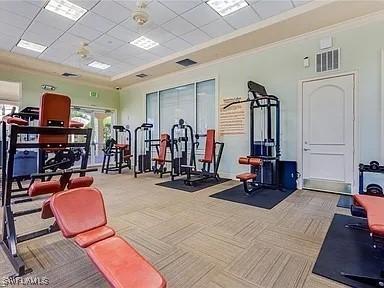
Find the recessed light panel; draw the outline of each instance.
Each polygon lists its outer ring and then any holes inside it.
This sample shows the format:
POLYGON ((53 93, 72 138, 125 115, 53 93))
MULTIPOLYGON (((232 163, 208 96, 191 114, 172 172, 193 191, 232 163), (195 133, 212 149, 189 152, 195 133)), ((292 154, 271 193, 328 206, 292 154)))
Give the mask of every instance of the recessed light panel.
POLYGON ((17 46, 25 49, 31 50, 37 52, 42 53, 47 47, 42 45, 31 42, 24 40, 21 39, 18 43, 17 46))
POLYGON ((48 4, 45 6, 45 10, 46 9, 53 12, 70 19, 76 21, 87 12, 87 10, 81 7, 66 0, 50 0, 48 4))
POLYGON ((222 16, 225 16, 230 14, 238 10, 247 6, 249 6, 247 2, 243 0, 210 0, 206 3, 210 6, 218 13, 222 16))
POLYGON ((129 43, 143 49, 148 50, 160 44, 144 36, 142 36, 138 38, 129 43))
POLYGON ((94 61, 89 64, 88 65, 88 66, 99 69, 104 70, 110 67, 111 67, 111 65, 103 63, 96 61, 94 61))

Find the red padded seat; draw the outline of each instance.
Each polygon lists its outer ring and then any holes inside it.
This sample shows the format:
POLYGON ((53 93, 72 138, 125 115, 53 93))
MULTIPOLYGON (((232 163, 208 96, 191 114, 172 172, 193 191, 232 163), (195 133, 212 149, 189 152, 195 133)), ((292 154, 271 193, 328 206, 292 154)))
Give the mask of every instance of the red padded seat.
POLYGON ((70 120, 69 125, 70 128, 82 128, 84 127, 84 123, 78 121, 72 120, 70 120))
POLYGON ((56 180, 52 180, 52 181, 39 182, 35 182, 29 187, 28 192, 29 196, 32 197, 40 195, 56 193, 61 191, 63 190, 61 187, 60 182, 56 180))
POLYGON ((207 132, 206 137, 205 148, 204 157, 203 159, 199 159, 199 162, 205 163, 210 164, 208 163, 212 163, 214 157, 215 151, 215 130, 213 129, 208 129, 207 132))
POLYGON ((43 219, 48 219, 54 217, 54 216, 50 207, 50 199, 48 198, 49 199, 45 199, 42 204, 41 217, 43 219))
POLYGON ((25 120, 17 117, 8 116, 4 116, 3 118, 3 122, 4 121, 8 124, 13 124, 22 126, 26 126, 28 125, 28 121, 25 120))
POLYGON ((241 181, 247 181, 253 179, 254 179, 258 176, 256 174, 247 172, 245 173, 243 173, 236 176, 236 178, 240 180, 241 181))
POLYGON ((94 181, 94 178, 91 176, 83 176, 75 178, 69 180, 67 186, 68 189, 73 189, 83 187, 88 187, 92 185, 94 181))
POLYGON ((128 144, 115 144, 115 147, 119 149, 124 149, 128 148, 128 144))
POLYGON ((118 236, 114 236, 94 244, 86 248, 86 252, 94 263, 105 277, 112 287, 139 288, 166 288, 166 282, 159 272, 149 263, 132 247, 124 240, 118 236))
POLYGON ((383 210, 384 204, 384 198, 375 196, 365 195, 354 195, 354 201, 355 201, 366 210, 369 228, 372 233, 377 236, 384 237, 384 214, 383 210))
POLYGON ((111 228, 107 226, 103 226, 84 232, 74 237, 75 241, 80 247, 85 248, 97 242, 113 236, 115 235, 115 231, 111 228))
POLYGON ((90 187, 84 187, 60 192, 53 195, 50 202, 52 211, 63 234, 67 238, 75 237, 75 242, 80 246, 85 248, 88 255, 112 287, 147 288, 166 288, 166 282, 159 272, 132 247, 123 239, 115 235, 115 231, 109 227, 105 226, 107 222, 103 199, 101 193, 98 189, 90 187))
POLYGON ((157 161, 159 165, 164 165, 165 163, 170 161, 166 161, 166 157, 167 147, 169 145, 170 137, 168 134, 164 133, 160 135, 159 152, 158 157, 156 157, 151 160, 156 161, 157 161))
POLYGON ((238 162, 241 164, 249 165, 257 167, 261 166, 263 162, 262 159, 255 157, 240 157, 238 162))

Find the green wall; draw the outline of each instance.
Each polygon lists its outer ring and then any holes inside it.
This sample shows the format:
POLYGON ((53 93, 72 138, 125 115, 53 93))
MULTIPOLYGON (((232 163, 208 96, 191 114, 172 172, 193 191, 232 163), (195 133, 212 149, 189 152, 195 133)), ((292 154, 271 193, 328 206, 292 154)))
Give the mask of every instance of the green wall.
MULTIPOLYGON (((298 132, 297 128, 298 88, 300 80, 348 72, 357 72, 357 100, 359 112, 359 142, 360 148, 358 161, 366 162, 375 159, 380 159, 380 124, 381 86, 380 79, 381 69, 380 60, 381 50, 384 46, 384 37, 381 37, 384 26, 384 20, 367 23, 362 23, 323 32, 316 33, 245 55, 234 57, 218 62, 155 79, 125 88, 121 91, 120 108, 122 121, 128 122, 132 126, 136 126, 145 120, 145 94, 154 91, 217 76, 219 97, 246 97, 247 90, 246 83, 250 80, 264 84, 268 92, 279 96, 282 103, 281 135, 282 139, 282 158, 288 160, 297 160, 298 132), (341 70, 330 73, 316 73, 314 65, 315 55, 319 50, 319 39, 332 35, 334 42, 334 48, 341 48, 341 70), (311 67, 303 68, 303 59, 307 55, 310 59, 311 67)), ((224 175, 232 176, 245 169, 236 163, 239 156, 248 154, 248 134, 238 136, 223 136, 225 145, 221 169, 224 175)), ((324 111, 325 118, 328 111, 324 111)))
POLYGON ((91 84, 89 85, 79 82, 49 75, 41 73, 37 73, 11 68, 0 66, 0 80, 5 81, 22 82, 22 94, 21 105, 22 107, 31 106, 38 106, 39 104, 41 94, 46 92, 40 88, 42 84, 48 84, 56 87, 55 92, 67 95, 71 97, 73 105, 102 107, 114 109, 119 109, 119 92, 113 89, 96 87, 91 84), (95 91, 99 93, 97 98, 88 96, 90 91, 95 91))

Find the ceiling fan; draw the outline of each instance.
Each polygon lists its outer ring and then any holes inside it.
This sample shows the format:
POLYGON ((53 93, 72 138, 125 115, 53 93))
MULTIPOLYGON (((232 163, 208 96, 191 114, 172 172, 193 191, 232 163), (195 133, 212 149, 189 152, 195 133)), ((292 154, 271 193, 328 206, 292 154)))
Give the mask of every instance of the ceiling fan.
POLYGON ((146 24, 149 20, 149 15, 147 11, 146 12, 147 4, 145 0, 138 0, 137 3, 136 8, 133 12, 132 15, 132 19, 133 19, 135 23, 137 23, 139 27, 140 27, 146 24))

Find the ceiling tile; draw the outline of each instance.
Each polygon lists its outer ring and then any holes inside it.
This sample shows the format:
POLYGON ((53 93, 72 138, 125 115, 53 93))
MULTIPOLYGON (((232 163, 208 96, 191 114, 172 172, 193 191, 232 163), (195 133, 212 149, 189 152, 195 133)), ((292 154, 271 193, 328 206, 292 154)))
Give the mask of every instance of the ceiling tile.
POLYGON ((13 36, 11 35, 0 34, 0 49, 1 49, 9 51, 18 43, 19 39, 19 37, 14 35, 13 36))
POLYGON ((193 45, 197 45, 207 41, 211 39, 209 36, 200 30, 198 29, 195 30, 181 36, 180 37, 193 45))
POLYGON ((51 27, 43 23, 37 21, 33 21, 33 22, 28 28, 25 32, 22 38, 28 41, 29 41, 43 45, 48 46, 50 45, 64 33, 64 31, 53 27, 51 27))
POLYGON ((227 23, 222 19, 219 19, 206 25, 199 28, 213 38, 221 36, 231 32, 235 30, 227 23))
POLYGON ((30 56, 35 58, 39 56, 40 54, 41 53, 37 52, 27 49, 22 48, 15 46, 11 51, 15 53, 25 55, 30 56))
POLYGON ((175 35, 160 27, 157 28, 145 34, 146 37, 156 42, 160 43, 160 44, 168 41, 176 37, 175 35))
POLYGON ((110 50, 108 51, 114 50, 126 44, 124 41, 118 39, 113 37, 106 34, 105 34, 96 40, 92 42, 92 44, 101 45, 110 50))
POLYGON ((314 0, 292 0, 293 3, 295 7, 301 6, 302 5, 307 4, 313 1, 314 0))
POLYGON ((37 21, 46 25, 57 28, 62 30, 66 30, 70 28, 75 22, 74 21, 45 9, 42 9, 35 19, 35 21, 37 21))
POLYGON ((88 41, 92 41, 99 37, 99 36, 103 34, 102 32, 92 29, 86 26, 79 23, 76 23, 68 32, 76 36, 78 36, 88 40, 88 41))
POLYGON ((160 45, 157 46, 149 50, 150 52, 151 53, 158 56, 163 57, 167 56, 174 53, 174 50, 168 48, 160 45))
POLYGON ((42 7, 44 7, 47 1, 48 0, 28 0, 23 2, 27 2, 35 6, 37 6, 41 8, 42 7))
POLYGON ((69 0, 73 3, 85 9, 89 10, 93 8, 100 0, 69 0))
POLYGON ((170 32, 178 36, 183 34, 187 33, 196 29, 196 27, 181 17, 178 17, 164 24, 163 27, 164 28, 170 32))
POLYGON ((2 0, 1 2, 0 0, 0 9, 3 10, 3 9, 21 16, 33 19, 37 14, 41 8, 38 6, 32 4, 25 1, 6 0, 2 0))
POLYGON ((235 28, 241 28, 257 22, 261 20, 260 18, 253 9, 249 6, 241 9, 231 14, 224 17, 225 21, 227 22, 235 28))
POLYGON ((292 8, 293 8, 291 1, 287 0, 280 0, 282 1, 277 0, 273 1, 267 0, 259 0, 261 1, 255 3, 253 6, 256 11, 263 19, 274 16, 292 8))
POLYGON ((198 27, 203 26, 220 18, 219 14, 217 13, 205 3, 203 3, 198 6, 182 14, 183 19, 184 18, 193 24, 198 27))
POLYGON ((120 60, 122 61, 126 61, 126 59, 137 54, 143 53, 143 49, 142 49, 130 44, 126 44, 114 50, 109 53, 108 56, 114 59, 120 60))
POLYGON ((135 9, 136 9, 137 5, 137 0, 112 0, 115 2, 125 7, 126 8, 127 8, 132 11, 135 9))
POLYGON ((88 42, 87 39, 73 35, 69 33, 66 33, 60 37, 52 46, 52 47, 61 48, 65 48, 73 51, 74 54, 76 51, 80 46, 82 42, 88 42))
MULTIPOLYGON (((135 57, 141 59, 142 59, 149 63, 154 61, 160 58, 160 56, 153 54, 149 52, 146 51, 140 54, 136 54, 135 57)), ((154 48, 148 51, 150 51, 152 52, 154 48)), ((173 51, 170 52, 173 53, 173 51)), ((166 47, 161 47, 164 48, 166 47)), ((157 47, 159 47, 158 45, 157 47)))
POLYGON ((1 23, 1 18, 0 20, 0 24, 1 28, 0 33, 4 35, 12 37, 14 36, 18 38, 20 38, 24 31, 24 29, 19 28, 5 23, 1 23))
POLYGON ((92 12, 88 12, 77 22, 89 27, 104 33, 105 32, 109 30, 116 25, 115 23, 107 19, 92 12))
POLYGON ((110 0, 101 0, 91 11, 110 20, 116 23, 119 23, 130 17, 132 12, 130 10, 119 4, 110 0))
POLYGON ((150 21, 152 21, 157 24, 160 25, 176 17, 178 15, 171 10, 157 1, 153 1, 147 6, 147 11, 150 16, 150 21))
POLYGON ((128 43, 136 39, 140 36, 139 34, 130 30, 126 28, 121 25, 119 25, 115 27, 108 32, 107 35, 110 35, 118 39, 119 39, 128 43))
POLYGON ((202 3, 200 0, 161 0, 160 2, 164 5, 178 14, 181 14, 193 8, 202 3))
POLYGON ((64 65, 68 65, 82 69, 84 69, 86 70, 88 66, 87 65, 92 61, 91 57, 90 59, 81 59, 77 54, 73 54, 73 55, 66 59, 63 63, 64 65))
POLYGON ((191 47, 191 44, 190 44, 184 40, 180 38, 176 38, 167 42, 162 44, 162 45, 175 51, 178 51, 186 49, 191 47))
POLYGON ((151 31, 158 27, 159 26, 152 21, 150 21, 148 22, 142 26, 139 26, 130 16, 129 18, 120 24, 121 25, 130 30, 141 35, 142 35, 151 31))
POLYGON ((58 49, 50 47, 49 47, 38 57, 41 59, 42 59, 59 63, 61 63, 68 58, 73 54, 74 54, 73 51, 67 50, 69 49, 58 49))
POLYGON ((0 10, 0 22, 8 24, 22 29, 26 29, 30 23, 31 21, 32 20, 26 17, 20 16, 14 13, 4 10, 0 10))

